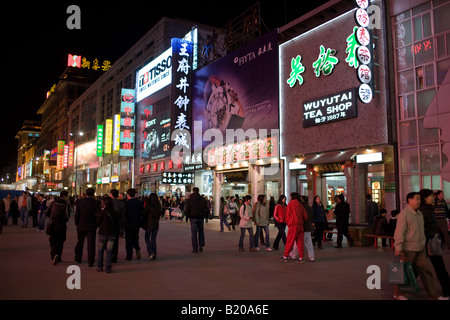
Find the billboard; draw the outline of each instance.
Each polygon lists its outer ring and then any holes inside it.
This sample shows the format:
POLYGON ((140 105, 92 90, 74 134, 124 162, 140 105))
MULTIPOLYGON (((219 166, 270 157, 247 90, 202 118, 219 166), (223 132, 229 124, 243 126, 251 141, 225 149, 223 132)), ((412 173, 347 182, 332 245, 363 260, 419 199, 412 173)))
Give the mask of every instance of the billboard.
POLYGON ((137 75, 136 94, 136 102, 138 102, 159 90, 170 84, 172 80, 172 48, 169 48, 163 53, 155 59, 138 71, 137 75))
MULTIPOLYGON (((269 130, 278 128, 278 35, 276 29, 220 59, 204 67, 196 72, 193 77, 193 106, 192 121, 196 124, 201 121, 202 127, 202 136, 209 129, 218 129, 225 136, 227 129, 257 130, 265 129, 269 130)), ((205 148, 211 142, 202 140, 202 147, 205 148)), ((194 140, 194 148, 199 148, 195 144, 198 139, 194 140)))

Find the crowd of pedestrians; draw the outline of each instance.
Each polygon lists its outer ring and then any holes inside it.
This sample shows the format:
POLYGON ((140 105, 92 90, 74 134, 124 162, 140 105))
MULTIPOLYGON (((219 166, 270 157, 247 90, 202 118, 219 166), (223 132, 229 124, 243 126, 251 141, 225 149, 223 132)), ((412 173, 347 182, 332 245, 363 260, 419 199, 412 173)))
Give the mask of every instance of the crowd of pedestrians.
MULTIPOLYGON (((212 199, 199 194, 199 189, 195 187, 188 198, 180 197, 159 197, 154 193, 138 198, 135 189, 129 189, 124 195, 113 189, 108 196, 96 197, 94 189, 88 188, 81 197, 70 198, 67 191, 62 191, 58 197, 39 195, 34 196, 26 192, 13 198, 10 193, 0 204, 1 225, 7 225, 10 217, 13 225, 27 228, 30 217, 38 232, 46 232, 49 236, 51 260, 55 266, 61 261, 69 218, 73 215, 77 231, 77 241, 74 250, 74 261, 82 263, 84 245, 86 241, 87 262, 90 267, 96 266, 97 271, 111 272, 112 264, 118 260, 119 239, 125 237, 126 260, 141 259, 139 232, 142 227, 149 260, 157 260, 157 239, 160 219, 171 219, 190 222, 192 253, 202 253, 206 244, 204 224, 214 217, 214 205, 212 199)), ((266 195, 259 195, 254 202, 249 194, 241 199, 238 195, 220 199, 218 216, 220 220, 220 231, 224 232, 224 225, 230 231, 240 228, 238 251, 245 252, 244 240, 247 233, 249 252, 259 251, 262 244, 267 252, 280 250, 280 242, 284 244, 282 263, 290 260, 315 262, 314 246, 322 250, 323 230, 331 230, 327 220, 328 211, 323 205, 319 196, 315 196, 310 207, 307 197, 294 192, 289 199, 282 194, 276 203, 272 196, 268 204, 266 195), (270 244, 269 224, 273 219, 277 232, 272 248, 270 244)), ((442 258, 442 248, 450 246, 447 224, 449 213, 442 191, 423 190, 408 194, 406 207, 400 212, 393 210, 389 213, 366 195, 366 219, 374 234, 394 236, 395 256, 400 256, 402 260, 412 263, 431 299, 447 299, 450 295, 450 279, 442 258), (434 286, 432 267, 442 288, 443 296, 439 296, 434 286)), ((343 194, 335 196, 334 216, 336 220, 337 238, 336 248, 342 248, 343 236, 347 238, 348 248, 355 243, 348 230, 350 207, 343 194)), ((394 299, 405 300, 406 296, 400 291, 398 286, 394 286, 394 299)))

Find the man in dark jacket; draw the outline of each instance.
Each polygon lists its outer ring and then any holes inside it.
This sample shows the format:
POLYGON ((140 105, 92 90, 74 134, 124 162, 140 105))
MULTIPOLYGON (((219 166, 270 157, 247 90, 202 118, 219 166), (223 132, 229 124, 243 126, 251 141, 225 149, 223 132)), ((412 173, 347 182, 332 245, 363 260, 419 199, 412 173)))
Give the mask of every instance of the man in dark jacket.
POLYGON ((117 262, 118 255, 119 241, 121 230, 123 230, 125 221, 125 201, 123 200, 119 200, 119 192, 117 189, 113 189, 110 191, 110 195, 113 200, 113 209, 118 213, 119 223, 119 227, 117 233, 116 232, 115 237, 114 244, 112 250, 112 261, 113 263, 117 262))
POLYGON ((353 238, 349 234, 348 229, 350 210, 350 206, 345 200, 344 195, 340 194, 338 196, 338 203, 335 208, 336 223, 336 227, 338 232, 337 240, 337 244, 336 248, 342 248, 342 244, 343 236, 346 237, 350 247, 352 247, 354 242, 353 238))
POLYGON ((51 257, 54 265, 61 261, 61 257, 64 243, 66 239, 67 223, 69 216, 68 192, 64 190, 60 194, 60 198, 52 202, 47 212, 50 219, 48 227, 49 228, 48 232, 51 251, 50 252, 51 257))
POLYGON ((194 187, 193 192, 187 200, 186 199, 185 212, 186 216, 189 218, 191 225, 191 236, 193 249, 192 253, 202 252, 205 245, 204 228, 204 219, 208 216, 208 211, 205 199, 199 195, 199 187, 194 187))
POLYGON ((132 260, 133 247, 136 251, 136 256, 139 261, 141 257, 139 242, 139 229, 141 226, 141 222, 143 210, 143 202, 135 197, 136 193, 136 189, 131 188, 127 190, 127 200, 125 204, 125 231, 126 253, 126 260, 132 260))
POLYGON ((86 191, 86 197, 77 201, 75 212, 75 223, 77 227, 77 243, 75 247, 75 262, 81 263, 83 254, 83 250, 85 238, 87 238, 88 266, 93 267, 95 260, 95 253, 96 231, 97 227, 96 218, 96 214, 100 209, 101 201, 94 199, 95 190, 89 187, 86 191))
POLYGON ((369 227, 372 227, 374 222, 374 218, 378 215, 378 204, 372 200, 372 198, 371 194, 367 194, 366 197, 366 220, 368 223, 369 227))

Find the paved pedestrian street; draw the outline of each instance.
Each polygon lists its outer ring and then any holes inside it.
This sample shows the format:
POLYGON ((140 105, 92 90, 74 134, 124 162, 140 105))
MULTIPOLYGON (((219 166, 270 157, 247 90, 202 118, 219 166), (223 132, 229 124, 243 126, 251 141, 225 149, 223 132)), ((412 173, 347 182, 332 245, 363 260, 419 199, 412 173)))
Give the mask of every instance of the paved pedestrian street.
MULTIPOLYGON (((205 224, 206 245, 202 253, 191 253, 190 223, 173 221, 161 221, 157 240, 158 246, 158 256, 156 261, 148 261, 143 237, 144 231, 140 231, 141 260, 125 261, 125 240, 120 238, 119 261, 112 266, 112 273, 98 272, 95 267, 88 267, 86 260, 87 254, 85 245, 82 264, 76 264, 74 260, 74 249, 76 242, 76 230, 72 217, 68 223, 68 230, 61 263, 54 266, 50 258, 50 249, 47 235, 29 227, 5 226, 0 237, 0 300, 185 300, 194 301, 217 300, 224 301, 231 300, 274 301, 297 300, 393 300, 393 286, 387 283, 387 263, 393 259, 393 251, 388 247, 347 247, 345 239, 343 249, 334 248, 336 241, 326 241, 322 250, 315 248, 316 262, 280 262, 283 250, 268 252, 262 246, 259 252, 238 252, 240 230, 219 232, 218 219, 205 224), (373 275, 368 266, 378 266, 380 270, 380 288, 368 289, 367 280, 373 275), (75 274, 71 268, 79 265, 79 288, 68 289, 76 284, 75 274)), ((421 293, 408 296, 412 299, 426 300, 427 296, 421 284, 421 293)), ((446 248, 444 255, 445 264, 450 267, 450 254, 446 248)), ((277 231, 272 225, 270 231, 272 244, 277 231)), ((243 243, 248 250, 248 234, 243 243)), ((368 282, 375 284, 375 280, 371 278, 368 282)), ((435 279, 439 292, 441 288, 435 279)))

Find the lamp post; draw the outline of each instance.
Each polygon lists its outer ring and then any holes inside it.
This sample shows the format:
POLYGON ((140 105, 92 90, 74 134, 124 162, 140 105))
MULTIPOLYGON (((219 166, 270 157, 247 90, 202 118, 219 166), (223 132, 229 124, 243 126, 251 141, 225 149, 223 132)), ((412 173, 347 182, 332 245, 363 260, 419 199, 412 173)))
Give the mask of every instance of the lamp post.
MULTIPOLYGON (((73 180, 75 190, 74 195, 77 195, 77 160, 78 152, 77 150, 79 146, 79 137, 84 135, 84 133, 82 132, 78 132, 78 134, 76 134, 76 139, 75 156, 75 163, 74 178, 74 182, 73 180)), ((70 132, 70 136, 72 136, 75 134, 71 133, 70 132)))

